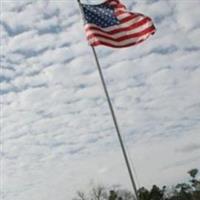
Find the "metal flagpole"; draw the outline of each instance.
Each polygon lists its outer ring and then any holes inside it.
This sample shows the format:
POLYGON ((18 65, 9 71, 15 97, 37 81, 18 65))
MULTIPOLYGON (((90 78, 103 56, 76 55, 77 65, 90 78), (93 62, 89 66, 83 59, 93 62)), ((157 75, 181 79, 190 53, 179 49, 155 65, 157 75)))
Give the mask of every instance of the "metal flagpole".
MULTIPOLYGON (((106 85, 103 74, 101 68, 96 51, 94 47, 92 46, 91 46, 94 56, 98 70, 101 80, 104 90, 108 103, 109 107, 112 117, 115 127, 120 144, 125 161, 128 171, 130 178, 132 184, 133 190, 136 196, 136 200, 140 200, 139 199, 137 191, 137 188, 133 175, 130 164, 125 147, 123 143, 123 140, 120 131, 117 121, 116 117, 112 104, 108 91, 106 85)), ((80 8, 83 19, 84 19, 84 15, 82 7, 80 0, 77 0, 80 8)))
POLYGON ((99 73, 104 90, 104 91, 106 95, 110 110, 113 120, 117 134, 121 147, 122 151, 127 167, 131 181, 133 188, 134 192, 136 195, 136 200, 139 200, 137 192, 137 189, 135 181, 133 177, 133 175, 129 161, 124 144, 123 145, 123 140, 121 136, 120 130, 118 125, 115 113, 110 98, 106 85, 103 75, 98 58, 94 47, 91 47, 95 58, 96 64, 98 68, 99 73))

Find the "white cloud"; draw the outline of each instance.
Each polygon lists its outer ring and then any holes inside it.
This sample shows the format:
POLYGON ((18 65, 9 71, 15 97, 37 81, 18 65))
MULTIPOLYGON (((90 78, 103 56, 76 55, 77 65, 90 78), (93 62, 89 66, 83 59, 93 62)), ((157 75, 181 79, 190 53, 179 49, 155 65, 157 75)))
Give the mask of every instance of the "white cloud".
MULTIPOLYGON (((130 188, 130 184, 106 100, 91 50, 87 45, 82 24, 78 10, 78 5, 72 1, 22 1, 18 2, 2 0, 1 9, 1 59, 2 70, 0 74, 1 90, 1 123, 2 127, 1 144, 1 164, 3 168, 1 190, 3 198, 7 200, 33 200, 54 199, 61 200, 70 199, 77 189, 86 188, 92 183, 121 184, 130 188)), ((102 47, 96 48, 98 53, 110 94, 117 116, 122 134, 129 151, 129 155, 135 166, 140 185, 149 186, 153 183, 161 184, 173 184, 185 178, 188 169, 199 166, 200 162, 199 156, 200 104, 199 85, 200 68, 199 53, 200 49, 199 38, 200 27, 197 0, 180 2, 172 0, 166 1, 145 1, 124 1, 131 10, 151 16, 156 23, 157 33, 143 44, 131 48, 119 49, 113 49, 102 47)), ((91 3, 99 3, 103 1, 99 0, 91 3)))

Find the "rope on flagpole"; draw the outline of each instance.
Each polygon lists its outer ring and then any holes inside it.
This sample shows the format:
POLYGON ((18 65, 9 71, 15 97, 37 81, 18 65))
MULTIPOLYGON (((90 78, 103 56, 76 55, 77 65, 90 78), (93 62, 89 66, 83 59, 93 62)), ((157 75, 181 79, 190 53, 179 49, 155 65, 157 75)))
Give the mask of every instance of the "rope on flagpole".
MULTIPOLYGON (((92 45, 91 47, 92 51, 95 59, 98 70, 103 87, 108 103, 109 107, 112 117, 115 127, 116 131, 120 144, 125 161, 128 171, 132 185, 134 193, 135 193, 136 199, 136 200, 140 200, 139 199, 137 191, 137 188, 133 175, 131 167, 127 154, 120 131, 117 120, 112 104, 108 91, 104 78, 101 68, 96 51, 94 47, 92 45)), ((82 6, 80 0, 77 0, 79 5, 80 9, 83 19, 84 19, 84 14, 82 6)))

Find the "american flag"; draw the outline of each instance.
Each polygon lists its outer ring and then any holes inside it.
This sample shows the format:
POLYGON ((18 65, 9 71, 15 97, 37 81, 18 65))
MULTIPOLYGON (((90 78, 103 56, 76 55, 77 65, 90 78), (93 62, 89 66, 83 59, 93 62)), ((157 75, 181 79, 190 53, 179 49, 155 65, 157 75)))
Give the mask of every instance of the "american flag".
POLYGON ((151 35, 155 33, 156 30, 152 21, 149 17, 139 13, 134 13, 127 11, 126 7, 118 0, 108 0, 101 4, 95 5, 82 4, 83 11, 84 15, 86 36, 91 46, 103 45, 117 48, 126 47, 138 44, 146 39, 151 35))

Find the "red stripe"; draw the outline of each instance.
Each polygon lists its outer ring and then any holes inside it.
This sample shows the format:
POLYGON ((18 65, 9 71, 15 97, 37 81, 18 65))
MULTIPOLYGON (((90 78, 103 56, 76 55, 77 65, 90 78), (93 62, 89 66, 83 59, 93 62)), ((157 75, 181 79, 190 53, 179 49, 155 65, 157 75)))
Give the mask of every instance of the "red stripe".
POLYGON ((143 39, 137 42, 133 42, 126 45, 113 45, 113 44, 101 41, 98 41, 91 44, 91 46, 95 46, 102 45, 115 48, 128 47, 139 44, 140 43, 144 41, 146 39, 143 39))
POLYGON ((147 37, 140 40, 136 42, 131 42, 125 45, 115 45, 111 43, 107 42, 104 42, 100 40, 92 43, 89 45, 93 46, 104 45, 106 46, 115 48, 128 47, 139 44, 140 43, 147 39, 152 33, 152 36, 155 32, 155 30, 151 32, 147 37))
POLYGON ((113 7, 116 9, 126 9, 126 8, 123 4, 119 4, 113 7))
POLYGON ((115 39, 113 37, 105 36, 99 33, 94 33, 87 37, 88 41, 89 40, 94 37, 96 38, 100 37, 116 42, 120 42, 131 38, 135 38, 139 37, 137 38, 141 37, 146 34, 153 31, 154 29, 155 31, 155 28, 152 24, 152 26, 140 32, 128 35, 123 36, 119 38, 115 39))
POLYGON ((121 10, 119 10, 115 12, 116 16, 118 16, 125 13, 125 11, 121 10))
POLYGON ((126 6, 119 2, 121 1, 117 0, 107 0, 106 3, 112 6, 116 9, 121 9, 119 8, 126 9, 126 6), (114 3, 116 4, 112 4, 112 2, 114 3))
POLYGON ((120 23, 125 23, 131 20, 136 18, 137 17, 142 16, 138 14, 137 15, 129 13, 131 15, 127 17, 125 17, 125 18, 120 20, 120 23))
POLYGON ((118 28, 114 30, 110 31, 105 31, 100 28, 94 27, 89 27, 85 29, 86 32, 96 30, 100 31, 107 34, 112 34, 110 35, 114 34, 127 31, 130 31, 139 27, 150 21, 151 21, 151 19, 147 17, 138 22, 133 24, 133 25, 130 26, 125 28, 118 28))

